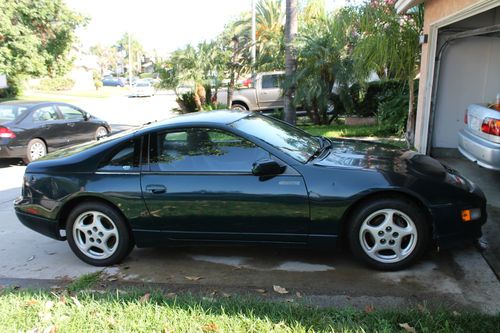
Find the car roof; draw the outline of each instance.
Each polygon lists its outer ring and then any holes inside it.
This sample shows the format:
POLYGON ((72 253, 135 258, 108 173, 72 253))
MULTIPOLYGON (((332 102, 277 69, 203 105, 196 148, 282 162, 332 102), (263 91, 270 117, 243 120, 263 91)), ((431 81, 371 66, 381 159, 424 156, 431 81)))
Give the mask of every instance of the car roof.
POLYGON ((214 124, 225 125, 233 122, 243 118, 251 114, 250 112, 237 111, 229 110, 216 110, 212 111, 202 111, 185 114, 177 116, 153 123, 146 127, 149 129, 166 126, 170 126, 192 124, 214 124))
POLYGON ((35 106, 48 104, 52 104, 63 105, 68 103, 57 102, 49 101, 35 101, 19 100, 15 100, 13 101, 9 101, 0 103, 0 105, 13 105, 30 107, 35 106))

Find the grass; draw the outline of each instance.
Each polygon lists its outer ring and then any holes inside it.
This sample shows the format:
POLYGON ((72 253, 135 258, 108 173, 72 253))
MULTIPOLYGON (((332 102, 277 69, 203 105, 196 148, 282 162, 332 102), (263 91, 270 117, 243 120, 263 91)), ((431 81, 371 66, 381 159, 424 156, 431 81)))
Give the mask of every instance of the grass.
POLYGON ((71 282, 67 287, 68 291, 72 292, 76 292, 81 290, 88 289, 95 285, 99 281, 101 276, 101 272, 96 272, 94 273, 84 274, 77 279, 71 282))
POLYGON ((51 328, 59 332, 242 332, 406 332, 400 325, 405 324, 419 332, 500 332, 500 317, 468 312, 430 311, 423 308, 411 310, 383 311, 372 310, 368 311, 329 308, 323 309, 296 303, 287 303, 265 300, 249 297, 214 298, 210 297, 197 298, 191 295, 176 296, 166 295, 160 291, 151 291, 149 295, 139 291, 94 293, 82 292, 73 295, 65 293, 58 294, 45 291, 23 291, 5 290, 0 295, 0 331, 5 332, 14 332, 32 330, 43 331, 51 328))
POLYGON ((394 136, 394 134, 388 129, 384 127, 376 125, 361 125, 357 126, 332 124, 334 125, 303 125, 299 127, 314 135, 318 135, 329 137, 385 137, 394 136))

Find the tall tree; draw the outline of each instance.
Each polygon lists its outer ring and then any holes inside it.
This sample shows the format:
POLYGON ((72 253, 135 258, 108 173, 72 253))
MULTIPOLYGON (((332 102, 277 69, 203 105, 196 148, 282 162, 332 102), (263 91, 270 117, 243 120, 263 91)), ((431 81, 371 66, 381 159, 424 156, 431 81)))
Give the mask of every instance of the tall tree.
POLYGON ((297 10, 297 0, 286 0, 286 12, 285 35, 285 73, 286 81, 291 83, 286 85, 284 95, 285 122, 286 121, 294 125, 296 121, 296 110, 293 101, 293 97, 295 89, 295 86, 292 82, 292 77, 295 71, 297 62, 296 54, 294 46, 295 37, 298 31, 297 10))
POLYGON ((415 78, 419 71, 419 65, 421 50, 418 37, 422 32, 423 26, 423 6, 419 6, 402 16, 397 14, 392 1, 378 0, 372 0, 360 8, 360 15, 357 19, 360 25, 361 35, 353 54, 357 71, 365 74, 374 70, 390 79, 404 80, 408 82, 409 89, 408 116, 406 130, 407 141, 410 146, 414 145, 415 122, 415 99, 414 86, 415 78))
POLYGON ((119 50, 125 50, 126 54, 125 59, 125 63, 128 64, 129 62, 129 56, 130 58, 130 62, 132 65, 131 72, 135 75, 141 72, 140 63, 139 59, 144 55, 144 49, 142 45, 139 40, 132 36, 131 37, 131 48, 129 51, 129 33, 125 33, 120 40, 117 41, 116 45, 119 50))
POLYGON ((118 63, 118 53, 116 47, 111 47, 105 46, 101 44, 96 44, 90 48, 91 53, 97 57, 97 61, 99 65, 100 69, 100 75, 103 76, 105 71, 111 70, 115 71, 118 63))
POLYGON ((55 76, 64 74, 70 69, 72 60, 68 55, 75 39, 75 28, 86 24, 86 18, 79 14, 69 9, 63 0, 8 0, 0 2, 0 73, 6 74, 11 84, 15 82, 19 76, 26 75, 40 76, 45 75, 55 76))

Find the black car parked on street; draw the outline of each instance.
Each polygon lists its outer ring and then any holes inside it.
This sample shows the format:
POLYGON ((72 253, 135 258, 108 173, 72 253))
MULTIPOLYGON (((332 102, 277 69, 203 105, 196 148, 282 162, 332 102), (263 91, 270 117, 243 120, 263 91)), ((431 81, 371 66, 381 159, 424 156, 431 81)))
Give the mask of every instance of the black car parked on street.
POLYGON ((21 158, 27 163, 44 156, 49 152, 68 146, 96 139, 111 132, 110 126, 104 121, 75 106, 65 103, 49 102, 14 101, 10 102, 0 103, 0 158, 21 158))

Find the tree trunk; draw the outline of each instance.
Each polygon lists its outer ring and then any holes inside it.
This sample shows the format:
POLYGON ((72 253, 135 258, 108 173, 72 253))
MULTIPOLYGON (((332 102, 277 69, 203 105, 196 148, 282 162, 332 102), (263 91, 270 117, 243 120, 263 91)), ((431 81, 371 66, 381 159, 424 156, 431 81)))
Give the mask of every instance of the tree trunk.
POLYGON ((297 13, 297 7, 298 0, 286 0, 286 12, 285 35, 285 76, 288 83, 284 93, 284 101, 285 121, 291 124, 296 124, 296 111, 293 102, 293 97, 295 90, 294 84, 291 84, 291 80, 292 76, 295 71, 297 62, 295 49, 293 45, 298 28, 297 13))
POLYGON ((231 66, 230 79, 227 96, 227 108, 230 109, 232 108, 232 99, 234 90, 235 82, 235 77, 236 73, 235 68, 238 57, 239 41, 238 37, 234 36, 232 40, 233 42, 233 53, 231 66))
POLYGON ((416 115, 414 109, 415 94, 414 91, 414 82, 413 75, 409 80, 409 106, 407 123, 406 128, 406 137, 408 148, 410 148, 414 146, 415 131, 416 115))

